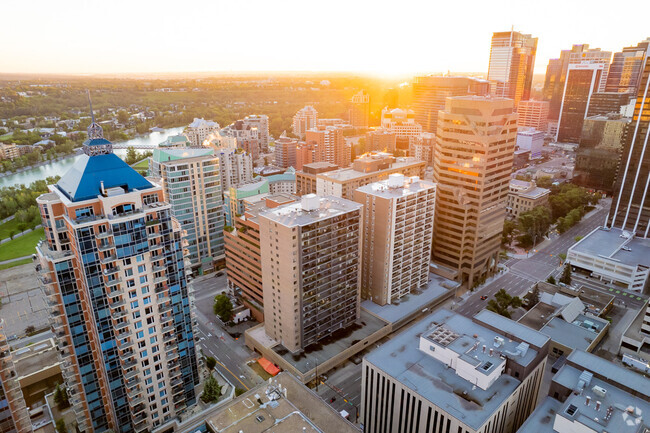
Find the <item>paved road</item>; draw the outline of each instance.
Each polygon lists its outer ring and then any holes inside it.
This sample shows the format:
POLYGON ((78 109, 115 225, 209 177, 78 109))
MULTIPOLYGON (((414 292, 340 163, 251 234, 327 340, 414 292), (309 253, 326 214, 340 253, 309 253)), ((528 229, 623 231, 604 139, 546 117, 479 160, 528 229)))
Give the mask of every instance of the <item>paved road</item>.
POLYGON ((346 365, 330 373, 328 379, 321 378, 322 383, 319 386, 317 392, 325 402, 331 405, 336 411, 340 412, 344 410, 350 414, 349 419, 352 422, 357 422, 357 411, 360 411, 362 364, 356 365, 349 361, 346 365))
POLYGON ((499 290, 503 288, 513 296, 522 296, 531 288, 533 284, 541 280, 545 280, 550 274, 557 273, 561 269, 560 264, 559 254, 564 253, 574 244, 576 236, 584 236, 604 223, 609 207, 609 201, 603 201, 597 210, 590 214, 578 224, 562 234, 552 234, 548 243, 528 258, 522 259, 510 258, 504 264, 509 267, 508 271, 495 277, 468 297, 456 310, 462 314, 471 317, 486 307, 488 300, 499 290), (487 299, 481 300, 484 295, 487 299))
POLYGON ((248 389, 263 381, 246 363, 256 358, 254 354, 245 346, 243 337, 236 340, 229 335, 221 326, 218 320, 211 311, 214 297, 226 288, 225 276, 198 279, 193 282, 193 293, 195 297, 195 311, 198 324, 194 332, 199 338, 198 347, 202 349, 205 356, 213 356, 217 361, 217 369, 234 385, 241 388, 248 389))

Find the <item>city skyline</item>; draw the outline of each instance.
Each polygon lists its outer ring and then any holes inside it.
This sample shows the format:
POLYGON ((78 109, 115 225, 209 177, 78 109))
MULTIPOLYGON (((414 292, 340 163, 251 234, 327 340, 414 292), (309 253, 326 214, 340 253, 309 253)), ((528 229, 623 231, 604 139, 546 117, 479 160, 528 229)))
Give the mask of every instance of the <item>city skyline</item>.
MULTIPOLYGON (((329 3, 327 8, 304 8, 292 0, 281 5, 255 1, 250 2, 245 22, 249 31, 242 31, 242 20, 232 19, 242 12, 235 3, 208 3, 198 0, 185 3, 182 12, 171 2, 110 3, 90 3, 74 0, 56 4, 38 0, 26 3, 12 1, 4 7, 8 16, 30 16, 30 31, 20 20, 8 20, 0 30, 0 38, 13 41, 0 47, 0 57, 4 59, 0 73, 32 73, 89 74, 215 72, 346 71, 388 76, 453 71, 470 71, 487 74, 490 42, 493 32, 516 30, 539 38, 534 73, 543 74, 549 59, 559 57, 560 51, 582 42, 613 53, 647 38, 643 29, 612 20, 597 7, 584 10, 577 4, 555 1, 533 10, 530 2, 505 1, 498 14, 483 14, 480 2, 470 2, 465 9, 476 12, 462 17, 460 28, 457 20, 435 19, 441 16, 458 16, 455 4, 428 5, 417 2, 402 3, 400 9, 389 11, 380 5, 329 3), (349 39, 352 34, 368 34, 369 40, 361 53, 349 39), (190 25, 192 13, 215 18, 190 25), (472 56, 458 56, 458 47, 472 47, 472 56), (548 32, 551 24, 564 28, 562 32, 548 32), (289 47, 300 55, 288 56, 282 47, 289 47), (335 33, 327 30, 334 22, 336 28, 349 30, 335 33), (255 47, 254 54, 241 47, 255 47), (398 37, 382 37, 386 32, 398 37), (450 35, 455 39, 453 44, 448 43, 450 35), (86 29, 94 30, 85 38, 86 29)), ((650 11, 650 6, 639 3, 635 8, 641 16, 650 11)))

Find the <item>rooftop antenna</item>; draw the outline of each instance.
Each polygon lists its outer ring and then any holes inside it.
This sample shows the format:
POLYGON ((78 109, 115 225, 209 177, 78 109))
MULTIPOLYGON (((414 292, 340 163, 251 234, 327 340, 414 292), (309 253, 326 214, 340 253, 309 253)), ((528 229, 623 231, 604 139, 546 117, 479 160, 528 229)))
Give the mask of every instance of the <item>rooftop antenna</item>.
POLYGON ((91 119, 91 123, 87 130, 88 134, 88 138, 91 140, 96 139, 103 139, 103 130, 100 125, 96 123, 89 90, 87 90, 87 95, 89 103, 90 109, 91 119))

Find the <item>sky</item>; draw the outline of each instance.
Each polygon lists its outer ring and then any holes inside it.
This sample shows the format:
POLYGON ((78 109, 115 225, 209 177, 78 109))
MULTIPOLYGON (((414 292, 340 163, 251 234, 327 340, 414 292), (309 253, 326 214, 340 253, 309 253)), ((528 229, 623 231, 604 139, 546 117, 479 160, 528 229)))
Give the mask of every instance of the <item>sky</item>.
POLYGON ((442 72, 487 72, 491 33, 513 29, 539 37, 535 74, 544 74, 548 60, 577 42, 614 52, 650 37, 647 19, 650 14, 650 0, 626 0, 623 13, 612 0, 419 0, 370 1, 362 0, 45 0, 3 0, 0 30, 0 73, 68 73, 81 74, 108 73, 282 71, 327 71, 356 72, 387 76, 442 72))

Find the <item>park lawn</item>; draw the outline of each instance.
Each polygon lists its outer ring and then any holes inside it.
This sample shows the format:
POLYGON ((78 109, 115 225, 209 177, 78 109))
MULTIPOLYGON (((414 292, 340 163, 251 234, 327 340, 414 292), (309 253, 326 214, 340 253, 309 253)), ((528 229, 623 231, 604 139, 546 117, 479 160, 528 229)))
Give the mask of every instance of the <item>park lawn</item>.
POLYGON ((0 264, 0 270, 8 269, 17 266, 19 266, 31 263, 34 261, 30 258, 25 258, 27 259, 18 260, 13 262, 2 264, 0 264))
POLYGON ((0 245, 0 261, 3 261, 25 256, 29 256, 35 253, 35 247, 39 240, 44 237, 44 232, 42 227, 10 241, 0 245))
POLYGON ((13 132, 9 132, 9 133, 2 135, 0 135, 0 141, 8 140, 9 139, 13 136, 13 132))
POLYGON ((136 169, 148 169, 149 167, 149 158, 146 158, 142 160, 133 165, 132 167, 136 169))
POLYGON ((10 236, 11 231, 16 231, 14 232, 19 233, 18 226, 21 223, 15 218, 11 220, 4 223, 0 224, 0 239, 3 239, 11 237, 10 236))

